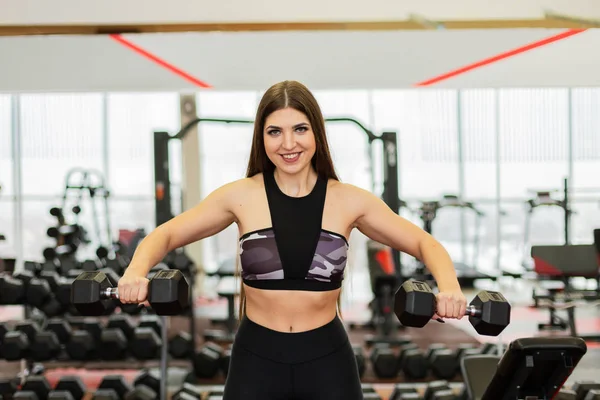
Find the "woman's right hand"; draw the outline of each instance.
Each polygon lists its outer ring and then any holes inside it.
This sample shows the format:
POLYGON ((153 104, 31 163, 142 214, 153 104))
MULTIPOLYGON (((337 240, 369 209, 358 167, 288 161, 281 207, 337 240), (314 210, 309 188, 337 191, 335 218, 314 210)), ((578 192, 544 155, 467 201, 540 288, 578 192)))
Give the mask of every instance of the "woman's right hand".
POLYGON ((129 274, 125 273, 122 278, 118 282, 119 301, 124 304, 143 304, 148 305, 147 301, 149 280, 145 276, 141 276, 133 274, 129 274))

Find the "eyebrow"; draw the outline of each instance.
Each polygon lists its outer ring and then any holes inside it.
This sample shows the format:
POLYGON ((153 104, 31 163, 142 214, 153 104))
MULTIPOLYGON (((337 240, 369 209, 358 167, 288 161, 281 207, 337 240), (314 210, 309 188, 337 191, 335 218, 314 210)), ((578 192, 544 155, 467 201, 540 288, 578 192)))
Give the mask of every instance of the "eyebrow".
MULTIPOLYGON (((299 123, 293 126, 293 129, 304 126, 308 126, 309 124, 305 122, 301 122, 303 123, 299 123)), ((274 125, 270 125, 265 128, 266 129, 282 129, 279 127, 274 125)))

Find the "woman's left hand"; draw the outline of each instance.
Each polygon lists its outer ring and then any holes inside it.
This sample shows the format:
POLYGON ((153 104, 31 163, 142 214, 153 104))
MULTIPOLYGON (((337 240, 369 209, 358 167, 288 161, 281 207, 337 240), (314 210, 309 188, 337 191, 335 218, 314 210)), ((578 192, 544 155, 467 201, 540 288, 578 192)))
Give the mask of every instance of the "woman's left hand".
POLYGON ((441 291, 436 295, 437 303, 437 312, 433 319, 438 319, 435 317, 444 318, 460 319, 465 316, 467 302, 465 297, 461 290, 457 290, 453 291, 441 291))

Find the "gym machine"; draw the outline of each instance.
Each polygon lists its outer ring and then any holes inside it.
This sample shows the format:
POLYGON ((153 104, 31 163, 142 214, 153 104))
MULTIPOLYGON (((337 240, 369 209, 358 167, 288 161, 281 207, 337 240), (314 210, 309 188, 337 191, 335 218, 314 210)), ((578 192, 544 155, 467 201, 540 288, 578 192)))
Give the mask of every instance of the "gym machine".
POLYGON ((534 209, 541 206, 560 207, 564 213, 564 243, 560 245, 537 245, 531 246, 530 255, 533 262, 532 271, 538 276, 538 281, 545 280, 562 282, 562 286, 548 288, 541 294, 534 288, 532 292, 532 299, 536 308, 549 308, 549 322, 537 324, 539 330, 554 329, 564 330, 568 328, 571 336, 583 338, 592 341, 600 341, 600 335, 578 335, 575 323, 575 306, 597 306, 600 302, 600 252, 598 246, 598 233, 594 230, 594 243, 573 245, 570 241, 570 218, 573 212, 570 206, 570 192, 575 190, 569 188, 568 178, 563 180, 562 198, 556 199, 550 194, 558 191, 536 191, 536 198, 527 201, 529 209, 525 230, 525 243, 529 238, 531 215, 534 209), (571 278, 580 277, 595 280, 596 290, 576 290, 571 283, 571 278), (568 319, 561 318, 555 313, 559 310, 566 310, 568 319))
POLYGON ((57 207, 53 207, 49 213, 57 219, 57 226, 47 229, 47 235, 57 240, 55 246, 44 249, 43 254, 46 261, 60 263, 67 260, 74 264, 76 253, 80 245, 85 245, 93 242, 97 243, 99 248, 110 249, 111 258, 115 255, 110 222, 109 201, 110 193, 105 184, 103 175, 96 170, 80 168, 69 169, 66 175, 64 190, 61 204, 57 207), (91 240, 84 227, 79 224, 79 216, 82 211, 82 205, 85 194, 91 209, 95 234, 95 240, 91 240), (99 198, 104 209, 104 226, 101 227, 97 203, 99 198), (68 219, 66 214, 67 206, 74 198, 75 202, 70 209, 73 215, 72 223, 67 224, 68 219))
MULTIPOLYGON (((423 222, 423 228, 427 233, 432 234, 433 226, 433 222, 437 216, 438 210, 450 207, 464 209, 471 211, 475 216, 475 235, 473 256, 470 264, 465 261, 461 262, 454 262, 454 266, 456 270, 458 279, 462 287, 468 287, 472 288, 475 280, 485 279, 488 280, 495 280, 495 277, 478 271, 475 267, 477 263, 479 252, 480 231, 481 219, 485 214, 482 211, 475 207, 473 203, 461 200, 456 195, 446 194, 438 201, 423 201, 417 211, 420 218, 423 222)), ((416 279, 421 279, 432 280, 432 276, 426 272, 426 266, 419 261, 414 275, 416 279)))
MULTIPOLYGON (((517 339, 511 343, 502 357, 490 355, 469 355, 464 357, 461 362, 461 369, 468 398, 486 400, 548 400, 561 397, 555 397, 587 351, 587 347, 585 341, 579 338, 567 337, 557 337, 541 338, 534 337, 517 339)), ((584 398, 574 396, 571 398, 584 398)))

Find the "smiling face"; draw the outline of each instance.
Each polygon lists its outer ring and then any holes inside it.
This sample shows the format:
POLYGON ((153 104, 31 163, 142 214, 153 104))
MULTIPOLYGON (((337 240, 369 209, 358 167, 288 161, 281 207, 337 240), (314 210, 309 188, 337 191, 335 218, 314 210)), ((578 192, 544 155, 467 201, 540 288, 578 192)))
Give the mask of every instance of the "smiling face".
POLYGON ((287 107, 273 112, 266 118, 264 126, 264 145, 267 156, 279 171, 289 174, 295 174, 310 167, 311 161, 316 151, 316 145, 315 136, 307 116, 301 112, 291 107, 287 107))

